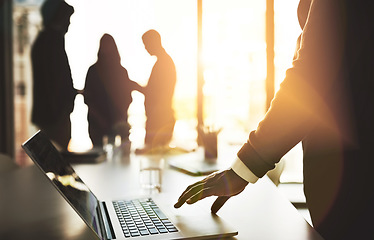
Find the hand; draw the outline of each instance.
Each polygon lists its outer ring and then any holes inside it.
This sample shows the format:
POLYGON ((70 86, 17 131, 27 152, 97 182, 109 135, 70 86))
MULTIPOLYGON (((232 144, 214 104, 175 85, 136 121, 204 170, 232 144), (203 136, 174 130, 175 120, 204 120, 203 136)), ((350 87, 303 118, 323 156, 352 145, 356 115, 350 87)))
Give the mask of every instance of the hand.
POLYGON ((142 93, 143 93, 144 89, 144 87, 143 87, 136 82, 134 81, 130 81, 129 85, 130 87, 130 89, 138 91, 142 93))
POLYGON ((237 175, 232 169, 227 170, 213 174, 204 179, 189 186, 187 188, 182 194, 179 198, 177 203, 173 206, 176 208, 180 208, 186 201, 188 204, 192 204, 206 197, 216 195, 214 196, 219 196, 212 206, 212 212, 216 213, 219 209, 230 197, 238 194, 243 191, 246 186, 249 183, 237 175))

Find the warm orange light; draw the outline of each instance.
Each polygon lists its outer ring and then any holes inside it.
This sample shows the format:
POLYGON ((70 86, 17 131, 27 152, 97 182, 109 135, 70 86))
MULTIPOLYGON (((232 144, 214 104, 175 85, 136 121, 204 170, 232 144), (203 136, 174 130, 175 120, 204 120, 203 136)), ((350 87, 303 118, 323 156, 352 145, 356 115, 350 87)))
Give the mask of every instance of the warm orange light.
MULTIPOLYGON (((147 53, 141 40, 141 35, 152 27, 160 32, 166 50, 174 60, 177 70, 177 83, 174 96, 174 103, 176 118, 189 123, 188 128, 176 127, 175 136, 185 138, 194 125, 192 121, 196 119, 197 59, 197 15, 196 2, 165 0, 160 1, 146 0, 133 1, 110 0, 110 4, 103 4, 98 0, 87 1, 70 1, 76 10, 71 19, 71 23, 66 38, 66 49, 69 57, 75 88, 83 89, 88 67, 96 61, 99 40, 103 33, 110 33, 116 40, 121 57, 123 66, 127 69, 131 79, 143 85, 147 83, 155 59, 147 53)), ((264 1, 246 0, 218 1, 203 1, 203 42, 202 55, 204 66, 204 122, 231 130, 228 132, 248 131, 256 126, 263 116, 265 108, 266 51, 264 15, 266 8, 264 1)), ((298 0, 292 1, 276 1, 276 29, 276 66, 276 89, 292 59, 294 44, 299 33, 296 10, 298 0)), ((72 114, 72 119, 80 119, 72 127, 72 139, 69 148, 75 151, 92 147, 87 131, 87 117, 82 115, 86 108, 82 105, 74 110, 81 115, 72 114)), ((144 99, 135 93, 129 112, 129 121, 132 126, 131 140, 136 142, 144 136, 144 99)), ((232 134, 235 139, 240 134, 232 134)))
POLYGON ((73 152, 83 152, 92 149, 92 143, 89 137, 88 132, 87 113, 88 109, 84 102, 82 94, 78 94, 75 99, 74 110, 70 117, 71 121, 71 126, 72 131, 71 138, 68 145, 68 151, 73 152))

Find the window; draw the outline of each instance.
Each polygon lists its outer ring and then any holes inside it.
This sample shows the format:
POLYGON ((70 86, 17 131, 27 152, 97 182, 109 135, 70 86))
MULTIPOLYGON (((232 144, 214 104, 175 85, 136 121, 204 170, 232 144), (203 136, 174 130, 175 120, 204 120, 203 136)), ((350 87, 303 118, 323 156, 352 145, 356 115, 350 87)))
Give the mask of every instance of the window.
POLYGON ((238 0, 226 1, 204 0, 203 5, 202 29, 203 41, 203 52, 204 76, 205 84, 203 88, 204 100, 204 119, 205 125, 223 129, 219 138, 229 144, 241 145, 247 139, 249 131, 257 126, 258 121, 262 118, 265 112, 265 105, 266 97, 265 90, 266 68, 265 16, 265 1, 248 1, 238 0))
MULTIPOLYGON (((140 0, 134 1, 112 0, 87 0, 73 1, 66 1, 73 6, 75 11, 71 18, 71 24, 65 40, 75 88, 83 89, 88 67, 96 61, 100 37, 105 33, 111 34, 116 40, 121 56, 122 64, 128 71, 131 79, 141 84, 146 84, 155 60, 145 51, 141 38, 143 33, 152 28, 160 32, 165 49, 174 60, 177 70, 177 82, 174 99, 177 122, 175 127, 173 144, 189 148, 196 146, 197 66, 197 2, 189 0, 140 0)), ((266 1, 250 0, 203 0, 202 11, 202 58, 204 70, 203 74, 205 83, 203 87, 204 101, 204 123, 209 126, 222 129, 219 140, 227 144, 240 146, 247 139, 249 131, 255 128, 264 115, 266 106, 266 51, 265 28, 266 1)), ((15 0, 13 16, 14 24, 14 61, 15 107, 17 160, 20 165, 28 164, 22 156, 23 152, 19 145, 37 130, 30 122, 32 99, 31 91, 32 87, 30 55, 30 47, 41 27, 41 19, 39 10, 42 0, 15 0)), ((275 90, 283 79, 285 71, 290 66, 297 37, 300 32, 297 21, 296 11, 298 0, 277 1, 274 5, 275 15, 275 90)), ((72 147, 76 149, 91 147, 88 135, 87 108, 83 102, 83 97, 78 94, 72 116, 72 147)), ((129 121, 132 127, 130 138, 135 146, 141 145, 145 134, 144 98, 139 92, 133 92, 133 102, 129 110, 129 121)))

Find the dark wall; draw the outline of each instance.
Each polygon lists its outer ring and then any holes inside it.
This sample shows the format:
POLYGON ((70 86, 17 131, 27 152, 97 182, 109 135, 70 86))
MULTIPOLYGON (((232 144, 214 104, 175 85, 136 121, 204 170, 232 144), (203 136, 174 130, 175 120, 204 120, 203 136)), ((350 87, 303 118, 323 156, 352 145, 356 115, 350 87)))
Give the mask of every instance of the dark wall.
POLYGON ((0 153, 4 153, 14 159, 14 107, 13 86, 13 82, 12 37, 12 0, 0 0, 0 153))

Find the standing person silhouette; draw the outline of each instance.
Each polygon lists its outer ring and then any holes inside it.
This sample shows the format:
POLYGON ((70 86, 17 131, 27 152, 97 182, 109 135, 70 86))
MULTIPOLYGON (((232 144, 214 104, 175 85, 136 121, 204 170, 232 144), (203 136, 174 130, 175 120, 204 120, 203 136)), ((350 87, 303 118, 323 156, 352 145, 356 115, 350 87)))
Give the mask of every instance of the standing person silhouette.
POLYGON ((46 0, 41 8, 41 13, 43 20, 43 28, 33 44, 31 53, 33 77, 33 97, 32 122, 38 127, 45 132, 54 143, 58 149, 62 151, 66 150, 71 136, 71 129, 70 114, 73 110, 76 91, 73 86, 71 71, 67 55, 65 49, 65 41, 64 36, 68 30, 70 23, 70 18, 74 11, 73 7, 62 0, 46 0))
POLYGON ((215 213, 229 198, 242 192, 249 183, 254 183, 268 172, 292 148, 301 141, 303 146, 304 193, 314 227, 326 240, 335 239, 373 239, 372 220, 374 213, 374 180, 372 173, 374 166, 373 156, 374 134, 374 64, 373 60, 374 48, 374 21, 373 17, 374 5, 373 1, 355 0, 311 0, 310 7, 302 34, 298 51, 292 67, 287 70, 286 76, 267 113, 256 129, 250 133, 248 141, 243 145, 230 169, 219 172, 189 186, 182 194, 175 205, 177 209, 186 202, 191 204, 209 196, 219 196, 210 209, 215 213))
POLYGON ((136 89, 145 95, 145 113, 147 118, 146 123, 145 147, 142 149, 137 149, 135 153, 144 153, 166 149, 172 138, 175 122, 174 111, 172 106, 172 102, 176 81, 176 72, 175 65, 171 57, 167 53, 163 47, 161 41, 161 35, 155 30, 151 29, 143 34, 142 38, 145 48, 151 56, 156 56, 157 60, 153 67, 150 77, 146 86, 144 87, 137 85, 136 89))
POLYGON ((129 78, 127 70, 121 64, 121 58, 114 39, 110 34, 105 34, 101 37, 97 61, 89 69, 87 73, 84 92, 84 98, 88 108, 88 112, 89 134, 94 146, 102 146, 103 142, 103 137, 107 136, 109 142, 113 143, 116 135, 120 135, 123 142, 128 142, 130 126, 128 123, 128 108, 132 101, 131 92, 134 88, 134 84, 129 78))

